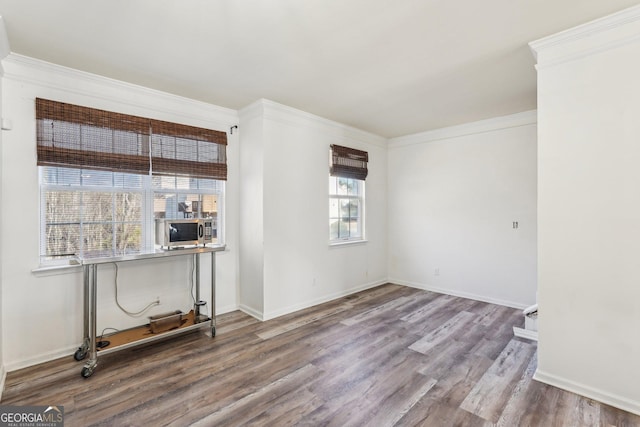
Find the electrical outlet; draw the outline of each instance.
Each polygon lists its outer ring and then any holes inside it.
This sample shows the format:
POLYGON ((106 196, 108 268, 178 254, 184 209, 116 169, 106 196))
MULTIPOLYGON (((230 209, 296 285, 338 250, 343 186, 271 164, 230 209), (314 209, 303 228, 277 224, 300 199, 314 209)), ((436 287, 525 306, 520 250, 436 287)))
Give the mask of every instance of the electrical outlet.
POLYGON ((440 276, 440 269, 438 268, 437 267, 434 271, 434 276, 440 276))

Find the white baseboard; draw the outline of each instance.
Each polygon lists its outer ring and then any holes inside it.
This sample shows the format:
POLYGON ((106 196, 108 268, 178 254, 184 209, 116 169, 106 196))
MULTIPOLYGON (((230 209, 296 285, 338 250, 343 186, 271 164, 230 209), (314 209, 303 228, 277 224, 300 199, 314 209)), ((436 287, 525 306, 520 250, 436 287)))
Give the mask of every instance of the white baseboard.
POLYGON ((553 375, 537 369, 533 377, 533 379, 552 386, 586 397, 623 410, 640 416, 640 402, 636 402, 623 397, 612 394, 602 390, 598 389, 553 375))
POLYGON ((513 327, 514 336, 526 339, 532 340, 537 342, 538 340, 538 335, 537 331, 534 331, 517 327, 513 327))
POLYGON ((262 312, 254 309, 250 307, 243 304, 239 304, 239 310, 255 318, 260 321, 264 321, 263 314, 262 312))
POLYGON ((265 313, 243 304, 239 304, 239 309, 249 315, 261 321, 269 320, 307 308, 337 299, 345 296, 388 283, 387 279, 384 279, 337 292, 323 296, 322 297, 269 312, 265 313))
POLYGON ((372 282, 352 288, 346 290, 342 290, 334 293, 323 296, 319 298, 269 312, 264 315, 264 320, 269 320, 307 308, 327 302, 368 289, 379 286, 386 283, 390 283, 386 279, 372 282))
POLYGON ((523 310, 528 307, 530 303, 525 304, 506 300, 498 299, 470 293, 456 291, 454 290, 435 287, 427 284, 407 281, 391 278, 387 282, 429 291, 479 301, 514 308, 523 310))
POLYGON ((21 360, 14 362, 7 363, 5 366, 7 372, 11 372, 60 358, 68 356, 70 358, 72 358, 74 353, 80 345, 78 345, 41 354, 37 356, 21 360))
MULTIPOLYGON (((10 372, 40 364, 64 357, 68 357, 71 358, 80 345, 83 340, 79 340, 78 345, 42 354, 35 357, 24 359, 16 362, 8 363, 6 366, 6 371, 10 372)), ((228 306, 218 308, 216 314, 222 314, 237 310, 239 308, 235 305, 230 305, 228 306)))
POLYGON ((2 395, 4 390, 6 377, 6 373, 7 373, 3 364, 1 365, 0 366, 0 400, 1 402, 2 395))

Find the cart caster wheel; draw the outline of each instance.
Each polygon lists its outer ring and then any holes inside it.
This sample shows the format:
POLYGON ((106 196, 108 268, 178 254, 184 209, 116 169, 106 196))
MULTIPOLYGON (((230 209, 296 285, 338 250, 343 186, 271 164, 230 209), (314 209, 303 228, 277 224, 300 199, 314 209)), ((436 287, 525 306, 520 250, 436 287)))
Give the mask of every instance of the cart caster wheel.
POLYGON ((216 329, 217 328, 213 327, 211 329, 211 336, 212 338, 216 336, 216 329))
POLYGON ((87 352, 82 350, 83 349, 78 349, 74 354, 74 358, 76 361, 80 361, 84 359, 86 356, 87 352))
POLYGON ((87 368, 89 367, 84 367, 81 372, 81 376, 85 378, 86 378, 90 377, 93 373, 93 369, 87 368))

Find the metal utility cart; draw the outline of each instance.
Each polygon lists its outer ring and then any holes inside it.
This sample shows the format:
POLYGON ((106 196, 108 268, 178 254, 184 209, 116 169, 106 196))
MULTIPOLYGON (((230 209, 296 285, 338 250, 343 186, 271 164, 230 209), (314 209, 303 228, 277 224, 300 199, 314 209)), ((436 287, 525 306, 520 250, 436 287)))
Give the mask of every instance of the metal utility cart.
MULTIPOLYGON (((74 354, 74 358, 79 361, 85 358, 89 353, 89 359, 82 368, 81 375, 86 378, 92 375, 97 366, 98 354, 105 354, 185 333, 193 330, 207 327, 211 327, 211 337, 215 337, 216 332, 215 311, 215 294, 216 252, 225 250, 224 246, 210 247, 184 248, 168 250, 157 250, 153 252, 113 257, 85 257, 78 259, 83 269, 84 295, 84 316, 83 343, 74 354), (146 333, 149 329, 147 325, 120 332, 123 336, 119 341, 102 349, 98 348, 97 333, 97 297, 98 265, 105 264, 145 260, 188 255, 193 256, 195 267, 195 302, 194 310, 187 315, 185 323, 178 328, 154 334, 146 333), (211 254, 211 291, 210 316, 200 314, 200 307, 205 304, 200 300, 200 256, 207 253, 211 254), (139 334, 136 330, 143 331, 139 334)), ((114 334, 108 338, 115 337, 119 334, 114 334)))

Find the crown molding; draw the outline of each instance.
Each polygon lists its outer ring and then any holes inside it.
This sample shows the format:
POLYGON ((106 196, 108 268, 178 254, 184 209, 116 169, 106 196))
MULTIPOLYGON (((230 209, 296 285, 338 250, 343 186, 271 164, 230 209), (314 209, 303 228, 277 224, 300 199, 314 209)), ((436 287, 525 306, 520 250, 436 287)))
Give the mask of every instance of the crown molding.
POLYGON ((271 120, 288 125, 301 127, 316 130, 325 134, 329 137, 337 138, 370 144, 386 149, 387 139, 378 135, 368 132, 331 120, 288 106, 263 98, 240 110, 240 115, 243 119, 248 118, 252 118, 257 114, 262 114, 264 119, 271 120))
POLYGON ((388 143, 389 149, 443 140, 505 129, 537 124, 537 110, 530 110, 524 112, 463 124, 419 133, 390 139, 388 143))
POLYGON ((26 83, 53 90, 94 98, 126 105, 136 109, 141 109, 157 112, 160 120, 164 116, 183 117, 188 124, 203 125, 195 124, 193 120, 211 125, 215 124, 217 128, 227 131, 229 126, 238 124, 238 112, 234 110, 153 89, 62 66, 22 55, 12 53, 2 61, 5 71, 4 78, 26 83))
POLYGON ((588 56, 595 53, 608 50, 640 40, 640 4, 604 17, 540 39, 530 42, 529 46, 538 64, 537 69, 556 65, 588 56))

